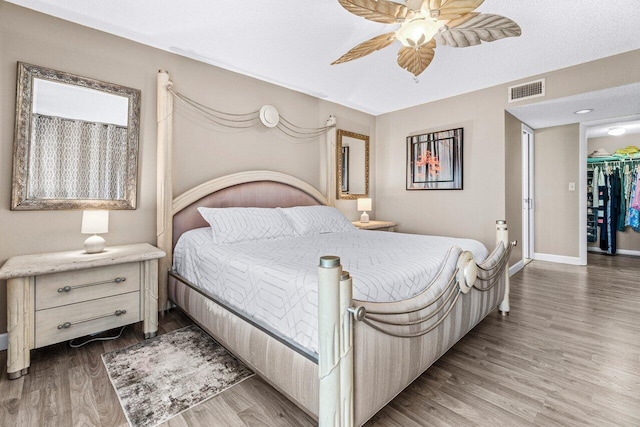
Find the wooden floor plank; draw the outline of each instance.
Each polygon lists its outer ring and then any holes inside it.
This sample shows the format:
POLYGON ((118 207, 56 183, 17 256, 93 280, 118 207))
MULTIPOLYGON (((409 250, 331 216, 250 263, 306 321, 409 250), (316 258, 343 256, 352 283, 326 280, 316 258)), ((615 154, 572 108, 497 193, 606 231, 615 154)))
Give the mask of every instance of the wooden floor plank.
MULTIPOLYGON (((365 424, 368 427, 376 427, 380 426, 393 427, 415 427, 424 426, 428 420, 432 422, 430 425, 437 427, 441 425, 438 420, 434 422, 421 414, 417 413, 412 414, 420 419, 417 421, 408 417, 402 412, 407 412, 401 401, 399 401, 386 407, 385 411, 381 411, 365 424), (400 410, 396 409, 396 406, 400 406, 400 410)), ((426 406, 424 409, 427 410, 426 406)))
POLYGON ((108 374, 100 356, 105 352, 103 345, 94 345, 87 348, 89 364, 89 373, 91 376, 91 384, 94 395, 101 426, 108 427, 127 425, 127 421, 122 411, 114 411, 113 408, 120 405, 117 395, 108 377, 108 374))
POLYGON ((69 369, 68 373, 72 406, 72 422, 74 426, 100 426, 100 419, 95 398, 91 384, 91 380, 88 368, 84 366, 76 366, 69 369))
MULTIPOLYGON (((573 426, 640 426, 640 259, 622 256, 590 255, 588 267, 562 265, 534 261, 512 278, 511 313, 506 319, 494 312, 462 339, 426 372, 367 423, 367 427, 414 426, 504 425, 573 426)), ((43 425, 78 425, 115 426, 127 425, 99 354, 140 342, 142 334, 141 324, 127 327, 120 340, 90 343, 79 350, 60 344, 32 351, 32 365, 28 376, 10 382, 6 376, 6 352, 0 352, 0 426, 43 425)), ((280 426, 314 425, 313 420, 258 377, 253 377, 165 422, 164 427, 275 425, 280 426)), ((160 317, 159 333, 166 333, 192 323, 186 316, 175 309, 160 317)))
POLYGON ((222 399, 216 399, 214 398, 187 411, 182 414, 184 422, 190 427, 232 426, 240 426, 244 425, 243 421, 233 409, 222 399))
MULTIPOLYGON (((278 426, 313 426, 315 423, 310 417, 303 413, 291 402, 259 378, 255 376, 235 386, 230 390, 237 395, 243 395, 254 404, 238 413, 244 424, 248 426, 261 425, 267 425, 275 422, 278 426)), ((233 394, 222 393, 222 398, 229 402, 235 399, 233 394)))

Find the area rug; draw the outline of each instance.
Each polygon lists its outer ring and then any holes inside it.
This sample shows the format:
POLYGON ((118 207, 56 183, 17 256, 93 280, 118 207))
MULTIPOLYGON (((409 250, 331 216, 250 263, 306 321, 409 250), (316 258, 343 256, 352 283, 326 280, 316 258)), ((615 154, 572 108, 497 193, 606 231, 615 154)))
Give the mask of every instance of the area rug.
POLYGON ((197 326, 191 325, 126 348, 103 354, 102 359, 128 421, 132 427, 149 427, 154 426, 214 396, 253 375, 249 369, 197 326))

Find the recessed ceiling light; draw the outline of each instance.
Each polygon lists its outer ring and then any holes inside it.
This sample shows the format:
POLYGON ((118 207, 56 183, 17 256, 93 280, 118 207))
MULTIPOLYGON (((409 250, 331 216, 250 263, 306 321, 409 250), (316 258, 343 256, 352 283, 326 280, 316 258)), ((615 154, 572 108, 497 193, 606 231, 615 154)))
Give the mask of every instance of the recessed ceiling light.
POLYGON ((593 109, 580 109, 582 110, 575 111, 574 114, 585 114, 589 113, 593 111, 593 109))
POLYGON ((614 136, 618 136, 623 135, 626 131, 626 129, 621 127, 617 127, 609 129, 608 134, 614 136))

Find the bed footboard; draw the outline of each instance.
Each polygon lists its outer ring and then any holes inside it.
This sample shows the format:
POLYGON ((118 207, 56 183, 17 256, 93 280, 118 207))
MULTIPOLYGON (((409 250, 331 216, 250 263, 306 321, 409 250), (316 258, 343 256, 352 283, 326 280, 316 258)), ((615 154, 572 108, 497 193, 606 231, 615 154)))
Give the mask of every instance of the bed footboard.
POLYGON ((422 292, 411 299, 389 303, 375 303, 353 300, 350 306, 340 301, 340 295, 351 295, 351 280, 347 272, 343 272, 338 257, 321 257, 319 272, 319 385, 320 389, 319 420, 320 426, 344 426, 361 425, 397 395, 488 314, 500 304, 500 312, 508 312, 508 262, 511 250, 505 221, 498 221, 496 227, 498 244, 496 248, 482 264, 476 265, 470 253, 457 248, 452 248, 435 280, 422 292))

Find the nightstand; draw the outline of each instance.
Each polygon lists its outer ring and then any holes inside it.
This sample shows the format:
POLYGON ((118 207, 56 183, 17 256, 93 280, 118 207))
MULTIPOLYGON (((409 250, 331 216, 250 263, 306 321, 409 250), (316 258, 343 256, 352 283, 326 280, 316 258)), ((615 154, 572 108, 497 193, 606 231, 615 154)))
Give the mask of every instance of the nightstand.
POLYGON ((387 231, 393 232, 394 228, 397 224, 396 222, 388 221, 380 221, 372 220, 364 224, 363 222, 357 221, 352 222, 353 225, 360 229, 366 230, 370 230, 387 231))
POLYGON ((145 338, 155 336, 157 332, 158 259, 164 257, 166 253, 153 246, 145 243, 131 245, 107 247, 102 253, 88 254, 81 250, 11 257, 0 270, 0 279, 7 279, 8 341, 7 372, 10 379, 15 379, 28 373, 30 362, 30 350, 94 333, 142 321, 145 338))

